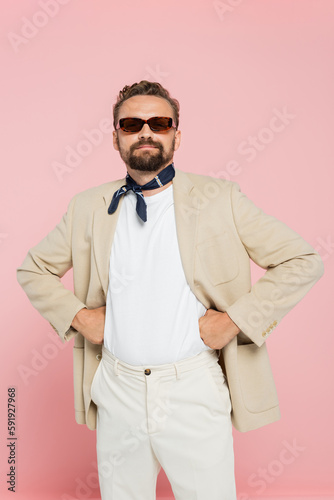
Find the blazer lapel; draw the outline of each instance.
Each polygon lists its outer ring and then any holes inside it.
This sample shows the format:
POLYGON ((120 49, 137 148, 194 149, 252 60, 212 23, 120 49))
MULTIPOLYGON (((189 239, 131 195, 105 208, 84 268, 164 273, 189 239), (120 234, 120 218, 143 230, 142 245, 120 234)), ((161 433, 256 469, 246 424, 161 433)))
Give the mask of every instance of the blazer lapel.
POLYGON ((186 172, 176 169, 175 177, 173 181, 174 204, 176 228, 180 254, 181 259, 186 279, 192 291, 197 295, 194 283, 194 266, 197 228, 199 216, 198 203, 198 199, 190 194, 194 187, 186 172))
POLYGON ((94 213, 92 234, 93 248, 98 275, 100 280, 105 298, 107 294, 109 277, 109 262, 112 243, 116 228, 117 222, 124 196, 120 198, 117 210, 112 214, 108 214, 108 208, 114 193, 117 189, 126 183, 125 178, 112 182, 112 184, 103 197, 103 206, 99 207, 94 213))
MULTIPOLYGON (((193 292, 198 295, 194 285, 194 264, 196 241, 196 234, 199 210, 197 204, 196 197, 189 196, 194 186, 186 173, 175 168, 175 176, 173 180, 173 185, 175 218, 178 242, 181 259, 186 279, 193 292)), ((120 187, 126 183, 125 177, 112 183, 103 197, 105 204, 94 212, 93 225, 93 249, 96 262, 97 270, 105 297, 107 294, 109 278, 109 267, 110 255, 117 222, 124 196, 121 196, 117 210, 112 214, 108 214, 108 207, 110 203, 114 192, 120 187)))

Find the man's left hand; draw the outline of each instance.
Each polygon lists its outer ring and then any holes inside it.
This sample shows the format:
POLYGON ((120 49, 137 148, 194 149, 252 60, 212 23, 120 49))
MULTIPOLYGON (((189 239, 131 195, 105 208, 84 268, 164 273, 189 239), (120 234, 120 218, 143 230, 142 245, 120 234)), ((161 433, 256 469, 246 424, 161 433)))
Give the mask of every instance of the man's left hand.
POLYGON ((230 318, 227 313, 220 312, 213 309, 208 309, 205 314, 205 315, 199 318, 199 323, 200 337, 207 346, 213 349, 221 349, 231 341, 240 331, 238 327, 230 318))

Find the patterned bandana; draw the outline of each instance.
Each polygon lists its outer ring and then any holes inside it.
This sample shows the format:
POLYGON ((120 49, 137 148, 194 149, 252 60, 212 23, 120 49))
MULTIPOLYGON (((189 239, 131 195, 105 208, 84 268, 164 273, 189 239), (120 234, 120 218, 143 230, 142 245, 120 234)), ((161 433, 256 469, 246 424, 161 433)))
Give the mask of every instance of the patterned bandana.
POLYGON ((125 194, 131 189, 137 196, 136 211, 140 218, 145 222, 147 221, 147 207, 142 190, 149 190, 164 186, 174 178, 175 172, 174 163, 167 166, 153 179, 144 185, 141 186, 137 184, 129 174, 126 175, 126 185, 121 186, 114 194, 108 210, 108 214, 111 214, 115 212, 119 203, 120 197, 125 194))

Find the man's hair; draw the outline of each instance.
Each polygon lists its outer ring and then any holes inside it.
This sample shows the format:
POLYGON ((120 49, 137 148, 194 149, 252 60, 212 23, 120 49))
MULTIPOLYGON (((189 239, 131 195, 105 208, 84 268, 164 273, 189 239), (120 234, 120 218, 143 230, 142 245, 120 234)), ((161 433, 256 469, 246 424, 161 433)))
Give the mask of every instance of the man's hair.
POLYGON ((170 96, 169 92, 158 82, 150 82, 146 80, 143 80, 138 83, 135 83, 130 86, 126 85, 119 93, 117 100, 113 107, 114 125, 115 130, 118 122, 119 110, 124 101, 134 96, 139 95, 151 95, 163 98, 169 102, 172 107, 174 115, 174 119, 177 129, 179 125, 179 112, 180 106, 178 101, 170 96))

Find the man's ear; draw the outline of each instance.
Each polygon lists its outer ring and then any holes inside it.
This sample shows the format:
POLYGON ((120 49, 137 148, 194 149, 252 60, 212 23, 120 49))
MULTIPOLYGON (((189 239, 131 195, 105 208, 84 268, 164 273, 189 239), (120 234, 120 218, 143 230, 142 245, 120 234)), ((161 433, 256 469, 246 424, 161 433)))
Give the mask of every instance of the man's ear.
POLYGON ((117 131, 113 131, 113 144, 114 150, 115 148, 118 152, 119 151, 118 140, 117 131))
POLYGON ((181 132, 180 130, 176 130, 175 135, 175 140, 174 151, 175 151, 179 148, 181 140, 181 132))

